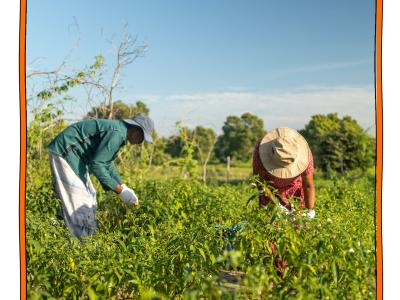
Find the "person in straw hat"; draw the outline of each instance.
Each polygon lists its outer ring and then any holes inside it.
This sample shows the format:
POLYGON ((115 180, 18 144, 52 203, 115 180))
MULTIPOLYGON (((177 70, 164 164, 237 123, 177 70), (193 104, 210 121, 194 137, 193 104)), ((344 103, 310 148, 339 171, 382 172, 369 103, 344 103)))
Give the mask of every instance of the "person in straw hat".
MULTIPOLYGON (((307 217, 312 218, 316 217, 314 208, 315 200, 315 194, 313 178, 313 156, 306 140, 294 129, 284 127, 282 128, 277 128, 269 132, 261 139, 257 143, 253 152, 253 173, 258 176, 263 181, 270 184, 278 190, 280 197, 280 203, 283 209, 287 211, 293 210, 288 200, 289 197, 296 197, 300 202, 300 208, 308 208, 307 217)), ((262 193, 259 197, 259 202, 260 206, 265 206, 271 201, 267 196, 262 193)))

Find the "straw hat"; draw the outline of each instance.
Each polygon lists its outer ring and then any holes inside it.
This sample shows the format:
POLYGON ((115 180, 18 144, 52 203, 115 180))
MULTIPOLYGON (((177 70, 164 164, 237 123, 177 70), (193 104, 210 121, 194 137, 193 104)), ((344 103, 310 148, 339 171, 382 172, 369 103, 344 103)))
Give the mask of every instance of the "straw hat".
POLYGON ((274 176, 280 178, 292 178, 297 176, 304 172, 308 166, 309 162, 309 147, 306 141, 296 130, 289 128, 276 128, 265 135, 261 141, 259 147, 259 153, 262 164, 267 171, 274 176))

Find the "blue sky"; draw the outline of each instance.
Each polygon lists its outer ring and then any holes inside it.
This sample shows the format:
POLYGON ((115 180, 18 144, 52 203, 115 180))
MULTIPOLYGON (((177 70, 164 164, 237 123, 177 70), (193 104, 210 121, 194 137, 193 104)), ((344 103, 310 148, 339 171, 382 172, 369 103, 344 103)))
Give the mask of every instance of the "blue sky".
MULTIPOLYGON (((111 67, 113 59, 106 39, 111 37, 113 33, 120 34, 126 21, 129 25, 128 30, 133 35, 137 35, 139 43, 146 43, 149 47, 145 56, 124 69, 122 87, 115 96, 128 102, 144 101, 149 107, 159 133, 165 135, 172 134, 176 120, 182 120, 190 126, 203 125, 219 131, 227 115, 239 115, 248 111, 256 114, 263 119, 266 129, 282 126, 301 128, 309 121, 311 114, 337 112, 341 115, 348 114, 356 118, 364 128, 374 126, 374 50, 375 2, 366 0, 354 1, 288 1, 221 1, 82 1, 36 1, 28 0, 27 39, 27 56, 28 68, 51 69, 59 65, 66 55, 74 48, 68 59, 68 64, 76 68, 90 64, 96 54, 102 53, 111 67), (79 26, 77 30, 74 19, 79 26)), ((74 111, 76 115, 83 114, 86 107, 84 94, 77 92, 76 97, 82 104, 82 109, 74 111)))

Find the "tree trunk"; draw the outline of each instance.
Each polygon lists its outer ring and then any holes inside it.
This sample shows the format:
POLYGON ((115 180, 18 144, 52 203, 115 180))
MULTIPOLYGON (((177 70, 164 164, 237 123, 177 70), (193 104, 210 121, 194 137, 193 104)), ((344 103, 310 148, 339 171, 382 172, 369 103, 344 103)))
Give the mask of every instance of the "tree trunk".
POLYGON ((207 182, 206 183, 207 179, 207 165, 208 161, 207 159, 203 165, 203 182, 205 186, 207 182))
POLYGON ((108 119, 113 119, 113 104, 112 95, 112 91, 110 91, 109 100, 109 115, 108 119))

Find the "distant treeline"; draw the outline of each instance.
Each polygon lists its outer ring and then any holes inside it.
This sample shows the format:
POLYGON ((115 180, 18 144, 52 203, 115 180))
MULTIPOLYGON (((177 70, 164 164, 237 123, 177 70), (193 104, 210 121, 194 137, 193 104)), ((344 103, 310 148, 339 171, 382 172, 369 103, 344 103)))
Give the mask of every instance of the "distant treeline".
MULTIPOLYGON (((225 163, 228 157, 234 163, 245 163, 251 161, 253 147, 260 138, 266 133, 262 118, 247 112, 239 116, 227 116, 222 128, 222 134, 218 135, 213 129, 200 126, 190 128, 177 121, 177 133, 167 137, 158 137, 157 131, 153 132, 154 144, 150 145, 144 145, 135 150, 134 160, 145 159, 147 165, 160 165, 164 164, 187 165, 190 172, 190 165, 203 165, 205 177, 207 164, 212 163, 225 163)), ((365 170, 375 164, 375 139, 371 136, 350 116, 340 117, 335 113, 325 115, 314 115, 305 127, 299 131, 307 140, 313 153, 315 166, 325 171, 332 170, 342 172, 355 169, 365 170)), ((63 114, 52 106, 36 114, 28 129, 29 159, 38 158, 48 142, 66 126, 66 122, 54 113, 63 114)), ((127 104, 122 101, 114 101, 113 106, 113 111, 110 115, 110 108, 106 106, 93 107, 84 118, 106 118, 119 119, 128 118, 139 113, 150 115, 150 110, 143 102, 139 101, 134 104, 127 104)))

